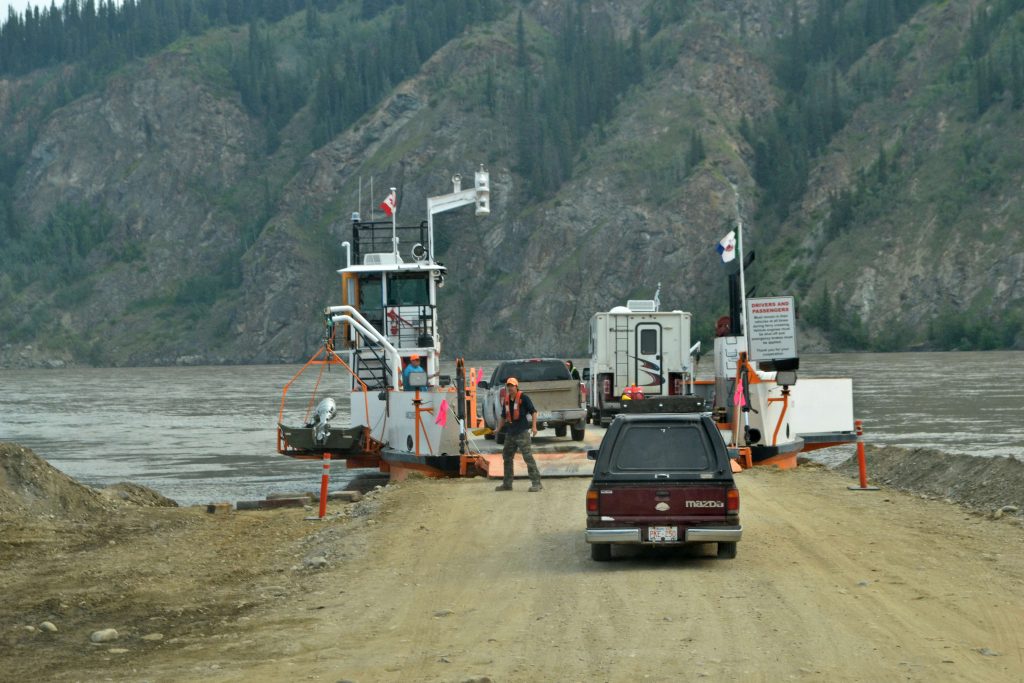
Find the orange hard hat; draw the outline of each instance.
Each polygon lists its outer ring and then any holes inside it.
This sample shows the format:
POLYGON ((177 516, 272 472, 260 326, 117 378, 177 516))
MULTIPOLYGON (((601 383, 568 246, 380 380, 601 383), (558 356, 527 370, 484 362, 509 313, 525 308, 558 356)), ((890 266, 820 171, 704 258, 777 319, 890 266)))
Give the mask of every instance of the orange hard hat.
POLYGON ((420 358, 421 357, 417 354, 413 354, 410 356, 410 360, 419 360, 420 358))
POLYGON ((509 377, 506 381, 506 384, 510 384, 518 387, 519 383, 517 379, 513 377, 509 377))

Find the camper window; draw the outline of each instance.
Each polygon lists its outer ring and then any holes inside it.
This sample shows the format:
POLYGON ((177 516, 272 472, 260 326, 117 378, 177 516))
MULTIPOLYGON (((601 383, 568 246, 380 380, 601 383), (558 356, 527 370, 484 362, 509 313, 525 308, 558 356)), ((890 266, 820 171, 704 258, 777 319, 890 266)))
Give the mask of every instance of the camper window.
POLYGON ((640 353, 644 355, 654 355, 658 353, 658 343, 657 345, 658 336, 657 331, 653 329, 645 329, 640 331, 640 353))

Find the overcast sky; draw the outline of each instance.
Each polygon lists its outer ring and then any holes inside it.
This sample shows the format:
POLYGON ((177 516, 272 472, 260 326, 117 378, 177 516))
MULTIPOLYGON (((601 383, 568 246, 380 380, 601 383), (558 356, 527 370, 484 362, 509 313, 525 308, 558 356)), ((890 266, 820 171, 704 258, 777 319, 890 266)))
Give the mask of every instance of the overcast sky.
MULTIPOLYGON (((34 6, 41 6, 43 3, 37 1, 33 2, 30 0, 0 0, 0 21, 5 21, 8 15, 8 8, 13 7, 19 14, 23 14, 25 9, 30 3, 34 6)), ((48 7, 48 3, 44 6, 48 7)))
MULTIPOLYGON (((0 0, 0 22, 5 21, 8 15, 8 8, 13 7, 19 14, 23 14, 25 10, 28 6, 48 8, 53 1, 59 9, 63 4, 63 0, 0 0)), ((119 5, 121 0, 118 0, 119 5)))

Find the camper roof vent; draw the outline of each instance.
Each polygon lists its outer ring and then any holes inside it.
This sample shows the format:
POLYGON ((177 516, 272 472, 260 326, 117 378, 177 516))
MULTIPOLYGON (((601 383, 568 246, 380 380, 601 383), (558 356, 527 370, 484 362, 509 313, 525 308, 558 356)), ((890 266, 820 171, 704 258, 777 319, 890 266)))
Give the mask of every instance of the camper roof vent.
POLYGON ((657 306, 654 300, 627 300, 627 306, 630 311, 637 312, 657 312, 657 306))

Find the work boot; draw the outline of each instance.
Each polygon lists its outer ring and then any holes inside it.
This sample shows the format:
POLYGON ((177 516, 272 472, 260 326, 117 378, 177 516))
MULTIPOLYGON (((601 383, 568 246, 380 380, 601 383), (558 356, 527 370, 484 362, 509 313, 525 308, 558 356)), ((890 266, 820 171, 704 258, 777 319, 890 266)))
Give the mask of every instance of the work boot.
POLYGON ((543 488, 542 484, 538 482, 539 483, 535 483, 527 490, 530 492, 539 492, 543 490, 543 488))
POLYGON ((495 491, 511 491, 512 489, 512 485, 510 485, 502 484, 495 487, 495 491))

